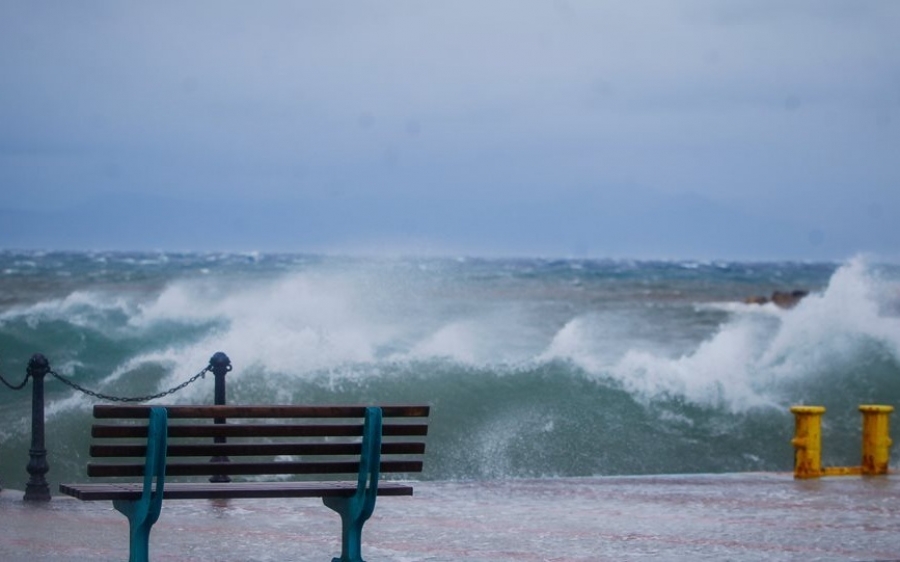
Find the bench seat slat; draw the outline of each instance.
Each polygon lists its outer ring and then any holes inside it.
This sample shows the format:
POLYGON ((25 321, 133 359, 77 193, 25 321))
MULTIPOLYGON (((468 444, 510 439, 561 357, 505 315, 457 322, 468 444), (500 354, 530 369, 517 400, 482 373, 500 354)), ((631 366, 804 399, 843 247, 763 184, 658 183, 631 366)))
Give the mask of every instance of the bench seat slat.
MULTIPOLYGON (((250 443, 212 443, 204 444, 167 445, 167 457, 265 456, 292 455, 308 455, 312 456, 331 455, 359 455, 361 451, 361 443, 270 443, 266 444, 250 443)), ((146 445, 130 444, 95 444, 90 446, 90 457, 101 457, 123 458, 128 457, 143 457, 146 453, 146 445)), ((382 455, 420 455, 425 453, 425 444, 421 442, 383 442, 381 449, 382 455)))
MULTIPOLYGON (((217 406, 175 405, 166 407, 169 419, 188 418, 360 418, 364 416, 366 406, 333 406, 263 405, 229 406, 225 405, 217 406)), ((149 415, 150 405, 94 405, 94 418, 119 418, 146 419, 149 415)), ((426 405, 382 405, 383 418, 402 417, 428 417, 430 408, 426 405)))
MULTIPOLYGON (((166 483, 163 495, 163 499, 194 499, 261 498, 345 496, 352 496, 356 490, 357 482, 251 482, 209 483, 166 483)), ((138 483, 104 484, 86 483, 84 484, 59 484, 60 492, 82 500, 135 500, 141 497, 142 484, 138 483)), ((413 486, 395 482, 380 482, 378 488, 378 496, 413 496, 413 486)))
MULTIPOLYGON (((282 475, 286 474, 307 475, 336 474, 356 474, 359 469, 359 460, 343 462, 294 462, 286 461, 253 463, 243 462, 234 462, 214 463, 210 462, 194 463, 167 463, 165 474, 169 476, 236 475, 282 475)), ((87 473, 89 477, 112 477, 143 476, 144 464, 113 464, 87 463, 87 473)), ((381 473, 403 473, 422 472, 423 461, 399 461, 381 461, 380 466, 381 473)))
MULTIPOLYGON (((181 425, 171 424, 168 429, 168 436, 172 438, 205 437, 357 437, 362 435, 362 424, 305 425, 299 424, 223 424, 181 425)), ((90 431, 93 438, 146 438, 147 434, 146 426, 132 425, 115 425, 95 424, 90 431)), ((384 424, 382 435, 386 437, 427 436, 427 424, 384 424)))

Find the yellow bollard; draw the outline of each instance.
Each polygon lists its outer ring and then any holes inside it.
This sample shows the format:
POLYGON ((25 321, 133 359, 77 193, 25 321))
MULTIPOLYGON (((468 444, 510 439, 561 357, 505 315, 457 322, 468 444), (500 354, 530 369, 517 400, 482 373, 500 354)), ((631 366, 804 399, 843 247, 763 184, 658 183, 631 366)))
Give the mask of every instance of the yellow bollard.
POLYGON ((883 475, 888 473, 889 458, 892 441, 889 436, 889 415, 895 409, 891 406, 875 405, 860 405, 859 409, 863 416, 862 475, 883 475))
POLYGON ((822 475, 821 460, 821 417, 825 410, 823 406, 794 406, 789 409, 795 416, 795 435, 791 442, 795 449, 795 458, 794 477, 798 479, 817 478, 822 475))

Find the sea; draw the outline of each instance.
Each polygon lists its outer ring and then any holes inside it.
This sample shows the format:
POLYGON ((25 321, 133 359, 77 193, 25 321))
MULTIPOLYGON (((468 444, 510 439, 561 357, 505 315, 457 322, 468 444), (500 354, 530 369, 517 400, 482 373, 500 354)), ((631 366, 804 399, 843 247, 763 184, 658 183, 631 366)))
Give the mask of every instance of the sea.
MULTIPOLYGON (((432 409, 423 480, 457 481, 790 471, 793 464, 791 405, 823 405, 823 465, 859 465, 862 404, 900 405, 900 266, 862 255, 838 262, 659 261, 525 258, 374 258, 322 255, 249 253, 153 253, 4 251, 0 253, 0 376, 12 386, 22 383, 30 357, 43 353, 53 371, 45 380, 46 445, 49 483, 84 480, 92 405, 114 398, 136 398, 168 392, 205 370, 214 354, 225 352, 233 367, 226 377, 227 401, 234 404, 429 403, 432 409), (746 301, 778 291, 809 292, 792 308, 746 301)), ((19 390, 0 385, 0 486, 24 490, 31 442, 31 382, 19 390)), ((213 403, 214 377, 209 374, 151 403, 213 403)), ((895 446, 891 462, 896 467, 900 454, 895 446)))

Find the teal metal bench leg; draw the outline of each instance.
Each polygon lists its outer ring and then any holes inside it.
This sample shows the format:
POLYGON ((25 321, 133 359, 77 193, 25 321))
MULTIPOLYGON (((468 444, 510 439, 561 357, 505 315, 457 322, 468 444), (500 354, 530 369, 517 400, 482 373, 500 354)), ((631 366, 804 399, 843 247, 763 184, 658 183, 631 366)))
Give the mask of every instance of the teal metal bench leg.
POLYGON ((326 497, 322 499, 324 504, 339 514, 342 522, 342 549, 340 558, 333 558, 331 562, 363 562, 361 555, 361 534, 365 519, 360 518, 358 506, 353 497, 348 498, 338 497, 326 497))
POLYGON ((375 505, 380 471, 380 460, 382 429, 382 413, 380 408, 370 407, 366 411, 357 489, 353 496, 345 497, 323 497, 323 503, 340 515, 342 522, 342 550, 340 558, 333 558, 332 562, 363 562, 361 555, 361 537, 363 525, 373 513, 375 505))
POLYGON ((114 500, 113 507, 128 518, 130 531, 130 547, 129 562, 148 562, 149 535, 152 527, 160 516, 165 477, 167 431, 167 410, 161 407, 153 407, 150 412, 148 427, 147 451, 145 461, 143 489, 141 498, 137 500, 114 500), (155 491, 153 487, 154 477, 156 481, 155 491))

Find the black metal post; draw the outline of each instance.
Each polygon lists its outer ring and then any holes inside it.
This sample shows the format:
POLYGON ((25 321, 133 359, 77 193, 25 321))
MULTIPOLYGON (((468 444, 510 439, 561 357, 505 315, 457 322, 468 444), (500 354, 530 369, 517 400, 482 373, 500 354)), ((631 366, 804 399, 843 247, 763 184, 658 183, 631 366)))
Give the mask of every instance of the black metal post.
MULTIPOLYGON (((215 377, 214 405, 226 405, 225 375, 232 369, 230 360, 226 354, 222 352, 216 352, 210 360, 210 367, 215 377)), ((231 478, 227 475, 214 475, 209 478, 209 482, 230 482, 231 478)), ((231 461, 227 456, 217 456, 212 458, 210 462, 219 463, 231 461)), ((225 418, 214 418, 214 424, 223 424, 227 423, 225 418)), ((225 437, 214 437, 214 443, 224 443, 227 441, 225 437)))
POLYGON ((39 353, 32 356, 27 367, 28 374, 32 379, 33 383, 32 410, 32 436, 29 461, 26 469, 30 476, 24 495, 24 501, 46 502, 51 500, 49 487, 44 475, 50 470, 46 458, 46 453, 44 437, 45 432, 44 417, 44 378, 50 370, 49 361, 39 353))

